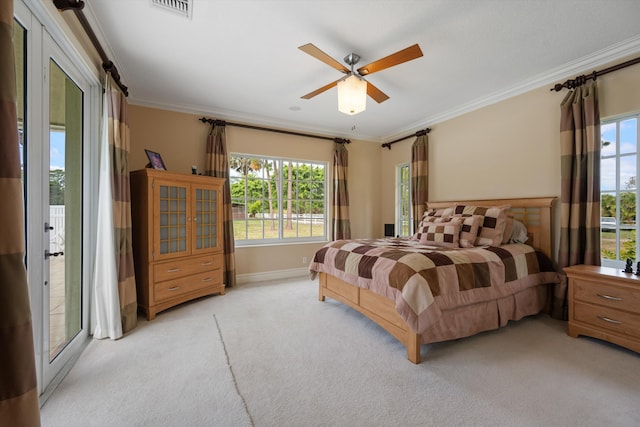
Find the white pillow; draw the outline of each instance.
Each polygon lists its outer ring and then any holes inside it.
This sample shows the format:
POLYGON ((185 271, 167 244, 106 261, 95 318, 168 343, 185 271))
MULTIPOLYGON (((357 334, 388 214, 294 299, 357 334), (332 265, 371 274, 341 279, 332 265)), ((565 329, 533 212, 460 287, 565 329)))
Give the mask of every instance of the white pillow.
POLYGON ((511 235, 510 242, 519 243, 525 243, 528 239, 528 235, 526 227, 523 223, 513 218, 513 226, 511 235))

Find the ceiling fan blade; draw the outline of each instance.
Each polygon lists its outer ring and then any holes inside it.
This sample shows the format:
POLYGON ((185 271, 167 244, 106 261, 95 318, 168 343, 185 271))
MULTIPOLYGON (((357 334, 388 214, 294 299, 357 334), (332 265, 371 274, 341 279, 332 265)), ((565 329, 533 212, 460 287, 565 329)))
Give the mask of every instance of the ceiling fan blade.
POLYGON ((418 44, 415 44, 409 47, 359 68, 357 72, 362 76, 370 74, 423 56, 423 54, 418 44))
POLYGON ((347 74, 351 71, 342 64, 325 53, 314 45, 310 43, 298 47, 299 49, 306 53, 323 62, 343 73, 347 74))
POLYGON ((367 81, 367 95, 374 99, 377 103, 381 103, 389 99, 389 96, 384 93, 372 84, 371 83, 367 81))
POLYGON ((300 98, 304 99, 310 99, 323 92, 337 85, 337 83, 342 79, 339 79, 322 87, 305 95, 300 98))

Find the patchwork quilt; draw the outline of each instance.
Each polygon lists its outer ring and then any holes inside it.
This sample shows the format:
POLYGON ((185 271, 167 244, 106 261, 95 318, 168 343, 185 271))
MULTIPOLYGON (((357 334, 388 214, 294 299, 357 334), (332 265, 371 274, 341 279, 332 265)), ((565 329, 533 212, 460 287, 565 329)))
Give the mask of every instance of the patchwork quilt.
POLYGON ((547 256, 528 245, 516 243, 499 246, 489 246, 466 248, 447 248, 424 245, 414 239, 383 239, 338 240, 329 243, 317 251, 309 268, 313 280, 320 271, 336 277, 346 282, 372 291, 395 301, 398 313, 416 333, 422 333, 437 321, 443 311, 481 302, 493 300, 542 284, 559 283, 559 277, 547 256))

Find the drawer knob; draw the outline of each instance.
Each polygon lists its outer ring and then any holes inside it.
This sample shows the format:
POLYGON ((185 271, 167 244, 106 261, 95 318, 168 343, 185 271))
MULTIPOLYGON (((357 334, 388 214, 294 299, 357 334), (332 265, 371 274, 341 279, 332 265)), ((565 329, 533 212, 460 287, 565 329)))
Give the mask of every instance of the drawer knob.
POLYGON ((175 286, 167 289, 169 290, 167 291, 174 291, 180 289, 180 286, 175 286))
POLYGON ((609 323, 616 324, 621 324, 622 322, 616 320, 603 316, 598 315, 597 317, 600 319, 609 323))
POLYGON ((596 294, 600 297, 609 300, 617 301, 621 301, 623 299, 621 298, 608 295, 598 294, 596 294))
POLYGON ((174 268, 173 269, 169 269, 166 271, 170 273, 179 272, 180 270, 180 268, 174 268))
POLYGON ((212 264, 212 262, 210 261, 208 262, 202 263, 202 266, 208 266, 212 264))
POLYGON ((213 279, 209 277, 202 279, 202 282, 211 282, 213 279))

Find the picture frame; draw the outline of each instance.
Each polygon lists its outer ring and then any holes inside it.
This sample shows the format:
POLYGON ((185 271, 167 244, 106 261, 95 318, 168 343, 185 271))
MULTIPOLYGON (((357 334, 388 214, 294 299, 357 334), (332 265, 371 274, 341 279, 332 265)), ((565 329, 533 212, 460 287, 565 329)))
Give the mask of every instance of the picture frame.
POLYGON ((166 170, 166 167, 164 163, 160 154, 156 152, 146 149, 145 148, 145 152, 149 160, 149 164, 148 167, 159 170, 166 170))

